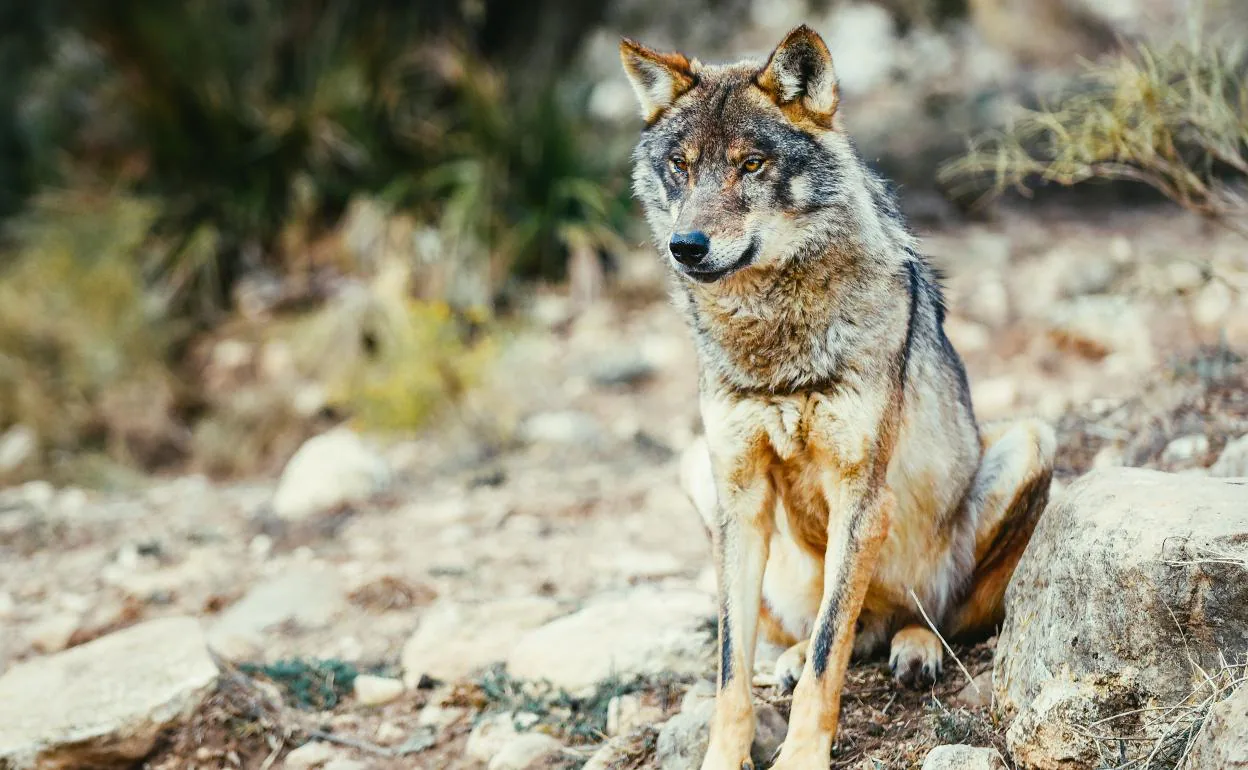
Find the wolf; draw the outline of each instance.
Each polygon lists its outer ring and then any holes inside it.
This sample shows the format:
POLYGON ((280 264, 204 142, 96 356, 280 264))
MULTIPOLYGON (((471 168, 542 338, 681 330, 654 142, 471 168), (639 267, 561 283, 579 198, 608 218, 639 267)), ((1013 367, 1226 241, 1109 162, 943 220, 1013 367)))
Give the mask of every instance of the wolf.
POLYGON ((661 53, 624 38, 619 51, 646 123, 633 156, 633 189, 671 273, 673 301, 685 318, 697 347, 704 434, 682 457, 682 484, 711 533, 718 585, 719 686, 704 770, 749 769, 754 724, 751 685, 758 632, 784 648, 776 671, 794 691, 788 733, 773 767, 779 770, 825 770, 835 738, 843 679, 852 652, 867 656, 888 643, 892 670, 901 683, 918 686, 935 680, 942 666, 942 639, 988 633, 1002 618, 1004 589, 1047 501, 1056 439, 1050 427, 1038 421, 979 426, 974 416, 964 366, 942 329, 946 310, 938 277, 906 227, 889 186, 866 166, 840 122, 838 85, 828 47, 816 31, 801 25, 764 60, 712 67, 678 53, 661 53))

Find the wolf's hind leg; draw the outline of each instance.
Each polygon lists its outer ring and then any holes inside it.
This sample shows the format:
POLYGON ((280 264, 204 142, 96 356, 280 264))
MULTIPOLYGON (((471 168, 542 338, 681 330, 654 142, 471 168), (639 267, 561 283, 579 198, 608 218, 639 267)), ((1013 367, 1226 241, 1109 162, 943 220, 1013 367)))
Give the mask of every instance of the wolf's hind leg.
POLYGON ((984 426, 983 433, 984 453, 968 501, 976 522, 975 567, 961 602, 944 626, 949 636, 971 636, 989 633, 1003 618, 1005 589, 1028 543, 1048 498, 1056 441, 1052 428, 1040 420, 1024 421, 984 426))

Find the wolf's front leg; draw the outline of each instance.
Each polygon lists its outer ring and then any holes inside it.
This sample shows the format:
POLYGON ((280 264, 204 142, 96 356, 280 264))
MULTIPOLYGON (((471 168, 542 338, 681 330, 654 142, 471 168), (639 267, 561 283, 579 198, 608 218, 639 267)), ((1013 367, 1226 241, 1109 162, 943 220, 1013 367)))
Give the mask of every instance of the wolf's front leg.
POLYGON ((881 547, 887 534, 893 502, 892 494, 884 487, 870 488, 853 481, 835 480, 824 484, 830 510, 823 596, 808 648, 805 666, 795 689, 786 740, 773 770, 826 770, 837 727, 842 686, 854 640, 854 630, 881 547))
POLYGON ((718 521, 713 533, 719 602, 719 681, 708 752, 702 765, 703 770, 739 770, 750 767, 750 751, 755 728, 752 694, 753 665, 763 579, 774 518, 775 494, 763 461, 746 453, 734 453, 717 458, 718 521))

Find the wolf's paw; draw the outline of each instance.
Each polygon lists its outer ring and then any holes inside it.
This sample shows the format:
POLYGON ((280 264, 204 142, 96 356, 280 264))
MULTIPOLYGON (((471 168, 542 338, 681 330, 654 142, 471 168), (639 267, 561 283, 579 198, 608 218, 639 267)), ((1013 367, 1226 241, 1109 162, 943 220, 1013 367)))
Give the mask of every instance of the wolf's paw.
POLYGON ((808 641, 801 641, 789 648, 778 657, 775 666, 775 679, 781 691, 786 694, 793 692, 804 668, 806 659, 806 653, 808 645, 808 641))
POLYGON ((913 688, 923 688, 935 683, 942 670, 942 650, 939 638, 929 629, 918 626, 909 626, 899 631, 894 635, 891 643, 890 666, 894 676, 902 685, 913 688))

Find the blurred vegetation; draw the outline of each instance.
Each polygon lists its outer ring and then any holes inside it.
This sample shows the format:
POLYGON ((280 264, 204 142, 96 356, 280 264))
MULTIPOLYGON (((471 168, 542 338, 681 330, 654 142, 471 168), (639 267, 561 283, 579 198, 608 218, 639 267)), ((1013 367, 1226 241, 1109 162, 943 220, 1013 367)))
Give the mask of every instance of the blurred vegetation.
POLYGON ((0 23, 0 266, 0 435, 16 423, 35 429, 43 469, 52 454, 87 449, 149 468, 202 452, 208 470, 243 473, 299 439, 288 397, 231 384, 245 399, 203 392, 191 342, 240 313, 278 323, 333 363, 300 360, 304 377, 320 376, 335 405, 375 426, 416 426, 484 366, 491 347, 463 329, 479 327, 522 280, 561 278, 573 253, 604 260, 617 248, 628 210, 627 174, 599 150, 584 108, 588 87, 563 72, 601 8, 547 0, 521 5, 492 0, 462 3, 323 0, 178 0, 155 4, 127 0, 44 3, 2 5, 0 23), (397 220, 404 225, 401 240, 378 252, 356 242, 385 238, 397 220), (360 200, 383 212, 370 222, 345 222, 360 200), (147 402, 146 426, 137 431, 121 413, 147 402), (332 300, 351 286, 364 287, 354 303, 332 300))
POLYGON ((944 166, 942 177, 971 189, 989 176, 994 193, 1013 188, 1025 191, 1039 181, 1067 186, 1089 181, 1130 181, 1148 185, 1184 207, 1248 235, 1248 59, 1242 40, 1224 44, 1199 39, 1160 50, 1141 44, 1134 51, 1086 66, 1085 77, 1053 106, 1036 110, 1021 110, 1008 128, 974 139, 967 155, 944 166))

